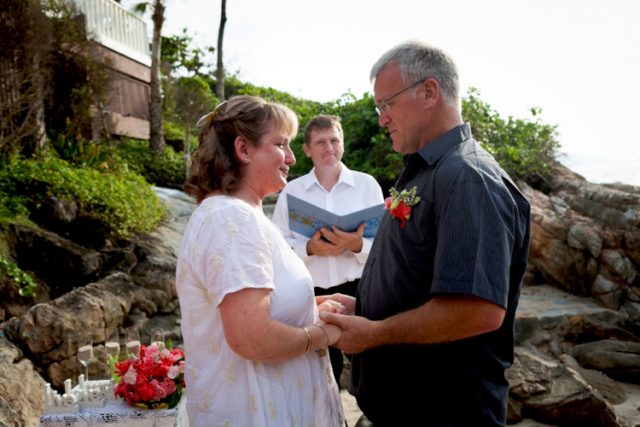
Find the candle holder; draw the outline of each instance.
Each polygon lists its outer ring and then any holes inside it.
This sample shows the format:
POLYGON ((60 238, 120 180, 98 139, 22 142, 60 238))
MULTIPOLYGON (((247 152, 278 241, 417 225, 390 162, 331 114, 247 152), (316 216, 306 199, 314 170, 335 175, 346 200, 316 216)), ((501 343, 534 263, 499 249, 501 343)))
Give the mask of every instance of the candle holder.
POLYGON ((114 384, 112 380, 104 380, 86 381, 84 374, 78 375, 78 383, 75 387, 71 388, 71 379, 64 380, 65 392, 61 395, 47 382, 44 387, 45 414, 71 413, 76 412, 83 408, 92 407, 100 407, 104 406, 107 400, 115 399, 114 394, 114 384))

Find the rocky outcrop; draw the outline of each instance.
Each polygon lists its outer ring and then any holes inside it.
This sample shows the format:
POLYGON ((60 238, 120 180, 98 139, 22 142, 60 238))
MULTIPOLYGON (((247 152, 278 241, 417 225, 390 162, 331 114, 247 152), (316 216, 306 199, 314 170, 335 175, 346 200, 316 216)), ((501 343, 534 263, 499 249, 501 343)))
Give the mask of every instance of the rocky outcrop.
POLYGON ((11 426, 30 427, 39 426, 39 418, 44 406, 42 390, 44 382, 29 359, 23 356, 21 351, 0 333, 0 377, 3 381, 0 381, 0 426, 11 426))
POLYGON ((570 351, 570 353, 582 367, 593 369, 603 373, 612 378, 636 383, 640 383, 640 343, 607 339, 575 345, 570 351))
MULTIPOLYGON (((517 350, 515 363, 508 373, 510 385, 510 422, 516 422, 524 417, 560 426, 631 426, 635 416, 640 423, 640 411, 632 408, 630 417, 621 418, 617 411, 619 405, 630 399, 613 381, 636 381, 637 361, 631 354, 624 358, 610 356, 635 351, 640 330, 639 235, 640 192, 591 184, 558 165, 550 193, 546 194, 522 185, 532 204, 532 236, 530 261, 516 321, 517 350), (606 365, 609 360, 620 360, 614 367, 606 365), (624 351, 609 343, 623 343, 624 351)), ((0 389, 0 426, 4 419, 21 420, 17 425, 36 425, 41 406, 39 388, 44 380, 60 388, 64 379, 81 372, 72 335, 78 329, 93 331, 96 361, 90 365, 90 377, 108 375, 103 346, 106 332, 136 325, 144 332, 156 326, 163 327, 174 342, 180 343, 179 313, 174 280, 175 259, 183 228, 195 206, 188 197, 176 191, 156 189, 171 214, 154 233, 129 240, 112 240, 95 231, 106 229, 101 225, 82 229, 91 221, 74 216, 74 207, 52 199, 50 205, 39 210, 40 229, 15 224, 9 229, 12 255, 20 265, 36 273, 39 286, 37 304, 31 306, 24 303, 6 279, 0 278, 0 288, 5 285, 0 311, 4 318, 0 331, 7 339, 0 339, 0 372, 5 380, 0 389)))
POLYGON ((525 193, 532 203, 532 238, 530 250, 528 280, 533 283, 550 283, 573 294, 593 297, 603 306, 624 314, 625 326, 636 335, 640 335, 640 191, 629 192, 590 183, 560 165, 555 165, 551 193, 545 194, 523 185, 525 193))
POLYGON ((578 372, 535 349, 518 347, 514 350, 516 356, 513 366, 507 372, 510 388, 509 422, 521 421, 524 416, 555 425, 590 427, 616 427, 626 425, 623 420, 619 419, 611 405, 598 390, 589 385, 578 372))
MULTIPOLYGON (((0 425, 37 425, 42 408, 42 384, 46 381, 61 391, 65 378, 76 378, 82 369, 76 358, 75 333, 81 330, 92 332, 96 360, 88 366, 91 378, 108 377, 109 373, 103 344, 109 331, 118 328, 124 337, 124 329, 133 326, 141 329, 143 341, 148 341, 148 331, 159 326, 165 330, 167 338, 180 343, 179 308, 175 286, 175 265, 179 231, 172 230, 171 217, 153 233, 128 240, 111 240, 107 237, 87 239, 93 243, 104 241, 102 248, 88 247, 70 239, 74 234, 66 231, 74 228, 73 222, 55 219, 43 220, 43 224, 60 226, 59 232, 17 224, 11 225, 8 230, 14 259, 24 268, 35 273, 38 283, 36 304, 28 306, 11 281, 0 281, 3 288, 2 312, 6 319, 0 326, 2 337, 0 354, 11 352, 20 356, 0 357, 0 372, 21 372, 17 374, 3 376, 3 386, 18 391, 6 392, 1 388, 3 398, 16 395, 19 405, 9 405, 6 410, 0 407, 0 425), (13 411, 18 411, 31 421, 2 424, 2 415, 17 420, 13 411), (22 383, 22 377, 32 377, 38 379, 38 386, 33 386, 33 381, 22 383)), ((73 218, 73 213, 64 213, 62 205, 56 204, 55 214, 66 219, 73 218)))

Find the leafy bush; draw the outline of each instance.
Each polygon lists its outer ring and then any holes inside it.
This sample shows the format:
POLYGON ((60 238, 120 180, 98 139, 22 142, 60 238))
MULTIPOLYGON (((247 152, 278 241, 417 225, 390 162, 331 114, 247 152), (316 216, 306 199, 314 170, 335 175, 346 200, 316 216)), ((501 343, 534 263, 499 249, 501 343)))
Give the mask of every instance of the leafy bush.
POLYGON ((5 208, 5 214, 24 213, 44 201, 46 197, 53 196, 74 200, 78 206, 79 213, 97 218, 110 225, 117 235, 125 237, 135 232, 148 232, 155 229, 164 216, 164 209, 160 201, 143 178, 135 173, 127 170, 117 173, 106 172, 90 168, 78 168, 50 152, 36 158, 26 159, 15 157, 0 166, 0 198, 10 201, 9 208, 5 208))
MULTIPOLYGON (((536 116, 540 114, 540 109, 531 109, 534 120, 516 119, 512 117, 504 119, 485 102, 481 101, 477 89, 471 89, 462 102, 462 113, 465 121, 470 122, 474 136, 496 159, 507 172, 515 179, 521 179, 536 188, 544 187, 550 176, 549 164, 555 159, 559 144, 556 138, 556 127, 542 123, 536 116)), ((344 161, 351 168, 369 173, 377 179, 384 191, 393 184, 402 168, 402 156, 392 151, 387 131, 378 125, 378 117, 375 112, 373 96, 366 94, 357 99, 353 94, 345 94, 342 98, 332 103, 324 105, 324 112, 339 115, 342 119, 345 136, 345 148, 344 161)))
POLYGON ((185 170, 186 164, 183 152, 176 152, 171 146, 165 146, 161 154, 155 153, 149 150, 147 141, 143 141, 128 139, 124 139, 118 147, 118 156, 127 164, 129 169, 138 173, 144 177, 152 185, 181 189, 185 179, 185 170))
POLYGON ((550 177, 549 164, 555 159, 560 145, 556 138, 557 134, 555 126, 542 123, 537 117, 542 111, 536 107, 531 109, 533 120, 523 119, 516 119, 510 116, 505 120, 485 102, 479 98, 480 94, 476 89, 472 88, 462 103, 464 119, 471 123, 474 137, 491 153, 512 178, 521 179, 537 188, 543 187, 545 183, 550 177))
MULTIPOLYGON (((379 126, 372 95, 366 92, 360 98, 349 92, 334 102, 322 103, 298 98, 272 88, 255 86, 249 83, 244 83, 232 76, 225 81, 225 90, 229 97, 238 94, 248 94, 283 103, 291 108, 299 115, 301 131, 291 144, 298 163, 290 170, 293 177, 307 173, 312 167, 312 163, 304 154, 302 147, 302 130, 308 121, 317 114, 334 114, 341 117, 345 136, 345 152, 343 160, 349 167, 373 175, 385 190, 393 184, 402 168, 402 155, 392 151, 387 131, 379 126)), ((462 114, 465 121, 470 122, 474 136, 496 159, 514 179, 521 179, 536 188, 544 187, 550 176, 549 164, 555 159, 560 145, 557 139, 556 126, 545 124, 539 120, 540 109, 532 108, 532 119, 503 118, 485 102, 481 100, 479 92, 472 87, 462 101, 462 114)))
POLYGON ((163 129, 165 140, 170 141, 183 141, 185 137, 185 131, 183 127, 179 124, 169 120, 165 118, 163 122, 163 129))
POLYGON ((378 125, 378 116, 375 111, 373 97, 369 94, 364 94, 359 100, 351 93, 344 95, 334 103, 331 109, 331 113, 340 116, 344 132, 345 142, 345 152, 343 161, 351 168, 369 173, 377 179, 385 193, 394 183, 402 168, 402 155, 393 151, 387 131, 378 125))
POLYGON ((61 159, 64 160, 74 167, 107 170, 117 173, 124 172, 127 168, 126 163, 121 160, 118 154, 116 145, 112 143, 104 141, 90 141, 74 135, 69 136, 66 132, 56 133, 52 131, 52 140, 50 145, 61 159))

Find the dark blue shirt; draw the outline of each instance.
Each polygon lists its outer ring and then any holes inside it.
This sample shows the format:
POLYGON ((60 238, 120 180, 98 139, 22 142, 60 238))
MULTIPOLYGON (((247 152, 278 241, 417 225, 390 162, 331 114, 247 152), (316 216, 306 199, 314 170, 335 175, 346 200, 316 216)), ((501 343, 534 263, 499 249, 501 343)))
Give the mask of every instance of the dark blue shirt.
POLYGON ((405 156, 403 170, 395 186, 398 190, 416 188, 421 200, 413 209, 403 229, 398 219, 386 212, 377 234, 358 288, 356 314, 376 321, 422 305, 435 295, 473 295, 493 302, 507 309, 504 321, 499 330, 450 343, 425 345, 394 345, 378 347, 353 356, 350 390, 356 397, 360 407, 375 426, 395 425, 422 420, 429 426, 497 426, 505 424, 508 387, 504 371, 513 363, 514 321, 521 283, 527 262, 530 227, 530 206, 526 199, 494 159, 473 139, 468 125, 462 125, 452 129, 416 153, 405 156))

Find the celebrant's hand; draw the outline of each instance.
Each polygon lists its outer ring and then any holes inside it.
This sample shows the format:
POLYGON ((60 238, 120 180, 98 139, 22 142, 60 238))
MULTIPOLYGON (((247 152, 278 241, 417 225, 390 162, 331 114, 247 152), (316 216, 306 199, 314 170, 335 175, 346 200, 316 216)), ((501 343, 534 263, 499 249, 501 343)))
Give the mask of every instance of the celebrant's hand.
POLYGON ((314 234, 308 242, 306 247, 308 255, 329 256, 338 256, 345 251, 345 248, 338 246, 327 240, 323 240, 322 230, 327 230, 323 228, 314 234))
POLYGON ((359 225, 357 230, 353 232, 344 231, 334 226, 331 230, 324 228, 319 230, 323 238, 327 240, 334 245, 344 250, 348 250, 354 253, 358 253, 362 250, 363 242, 363 236, 365 224, 363 223, 359 225))

